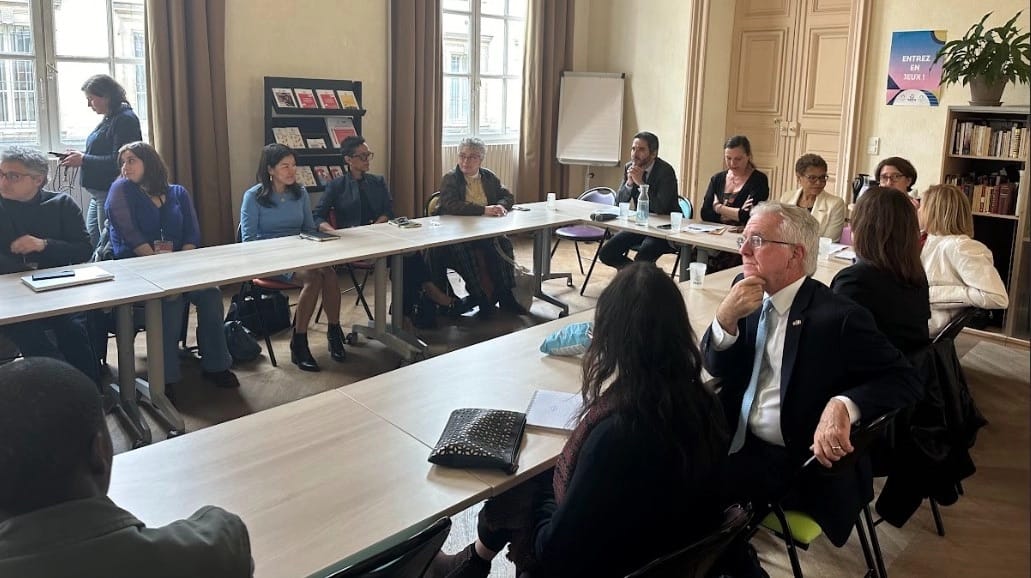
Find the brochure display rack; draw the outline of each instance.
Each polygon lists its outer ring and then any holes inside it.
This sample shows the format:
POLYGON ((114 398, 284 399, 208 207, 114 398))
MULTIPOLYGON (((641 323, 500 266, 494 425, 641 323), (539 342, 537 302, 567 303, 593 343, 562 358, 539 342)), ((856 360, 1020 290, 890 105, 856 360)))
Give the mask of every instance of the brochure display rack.
POLYGON ((298 181, 312 193, 322 192, 329 181, 343 173, 340 143, 348 136, 362 134, 362 118, 366 111, 362 107, 362 85, 361 81, 278 77, 264 77, 265 144, 277 142, 296 150, 298 169, 298 181))

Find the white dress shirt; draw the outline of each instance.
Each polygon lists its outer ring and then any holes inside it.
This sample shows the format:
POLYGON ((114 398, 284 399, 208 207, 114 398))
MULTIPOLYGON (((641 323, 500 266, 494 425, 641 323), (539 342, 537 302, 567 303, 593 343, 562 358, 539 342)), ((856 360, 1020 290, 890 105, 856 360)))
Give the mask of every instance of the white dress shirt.
MULTIPOLYGON (((781 384, 785 335, 787 330, 790 310, 798 292, 806 277, 802 277, 773 295, 766 295, 772 302, 772 307, 767 314, 769 326, 763 359, 761 364, 755 400, 752 405, 748 421, 750 432, 767 443, 784 446, 780 417, 781 407, 781 384)), ((714 319, 711 328, 711 343, 717 351, 726 350, 736 343, 738 336, 730 334, 714 319)), ((834 396, 845 404, 852 424, 860 419, 860 410, 854 402, 845 396, 834 396)))

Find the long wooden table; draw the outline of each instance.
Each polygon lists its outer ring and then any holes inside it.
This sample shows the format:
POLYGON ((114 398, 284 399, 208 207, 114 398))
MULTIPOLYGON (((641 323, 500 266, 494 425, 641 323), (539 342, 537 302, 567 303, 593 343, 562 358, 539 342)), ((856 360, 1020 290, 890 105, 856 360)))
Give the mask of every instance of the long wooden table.
MULTIPOLYGON (((0 301, 0 325, 4 325, 101 308, 114 308, 117 330, 116 341, 119 367, 118 384, 111 384, 119 393, 119 412, 136 446, 151 442, 151 431, 140 413, 136 400, 135 354, 132 303, 145 301, 148 358, 156 361, 149 368, 149 377, 163 385, 163 362, 160 300, 169 293, 124 266, 122 262, 108 261, 98 264, 84 264, 40 270, 41 272, 82 268, 97 265, 115 276, 111 280, 72 287, 51 290, 37 293, 22 283, 20 278, 29 272, 15 273, 0 276, 0 294, 5 295, 0 301)), ((178 414, 173 411, 161 417, 169 420, 172 426, 182 428, 181 418, 176 422, 178 414)), ((162 395, 156 402, 159 411, 172 407, 162 395)))
POLYGON ((330 391, 127 453, 115 455, 109 496, 150 526, 162 525, 187 516, 205 504, 216 504, 241 516, 248 528, 258 577, 306 576, 415 526, 462 510, 490 495, 489 487, 466 471, 435 467, 426 462, 428 451, 423 444, 338 392, 330 391))
MULTIPOLYGON (((490 496, 496 495, 552 466, 567 439, 564 433, 527 427, 515 475, 485 470, 455 470, 432 465, 426 461, 452 410, 463 407, 483 407, 524 411, 535 388, 577 392, 581 382, 580 358, 544 356, 538 348, 546 336, 570 323, 592 320, 594 311, 586 311, 475 345, 340 388, 115 457, 110 497, 151 526, 188 516, 201 505, 216 504, 240 515, 250 530, 257 577, 310 575, 348 558, 356 559, 439 516, 454 514, 490 496)), ((681 285, 693 331, 700 338, 740 267, 706 276, 704 286, 681 285)), ((847 262, 823 262, 814 277, 826 284, 847 262)))

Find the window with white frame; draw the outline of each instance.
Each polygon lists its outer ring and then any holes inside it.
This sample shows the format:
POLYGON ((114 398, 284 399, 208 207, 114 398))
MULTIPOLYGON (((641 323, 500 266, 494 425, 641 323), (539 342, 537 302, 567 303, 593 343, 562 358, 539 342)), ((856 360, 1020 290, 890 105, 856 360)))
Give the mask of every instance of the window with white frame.
POLYGON ((489 142, 517 142, 520 130, 522 77, 526 0, 442 0, 443 80, 443 141, 445 145, 455 143, 467 136, 477 136, 489 142))
POLYGON ((95 74, 110 74, 126 89, 127 99, 140 119, 145 140, 147 136, 147 119, 145 51, 145 0, 0 0, 0 146, 22 144, 49 150, 82 149, 88 136, 101 120, 87 105, 81 88, 86 79, 95 74))

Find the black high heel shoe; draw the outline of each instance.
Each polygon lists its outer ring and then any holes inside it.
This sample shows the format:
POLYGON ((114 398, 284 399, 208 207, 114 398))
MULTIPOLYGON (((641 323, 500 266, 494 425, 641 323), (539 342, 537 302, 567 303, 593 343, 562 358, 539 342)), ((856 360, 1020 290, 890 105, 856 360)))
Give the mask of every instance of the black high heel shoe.
POLYGON ((300 334, 294 333, 290 343, 291 357, 291 361, 304 371, 315 372, 321 371, 310 351, 306 333, 300 334))
POLYGON ((448 306, 438 306, 438 310, 439 314, 452 318, 456 318, 471 310, 476 305, 472 303, 471 298, 455 298, 448 306))
POLYGON ((338 362, 343 362, 346 358, 346 351, 344 345, 345 337, 340 324, 330 324, 327 331, 328 339, 328 348, 332 358, 338 362))

